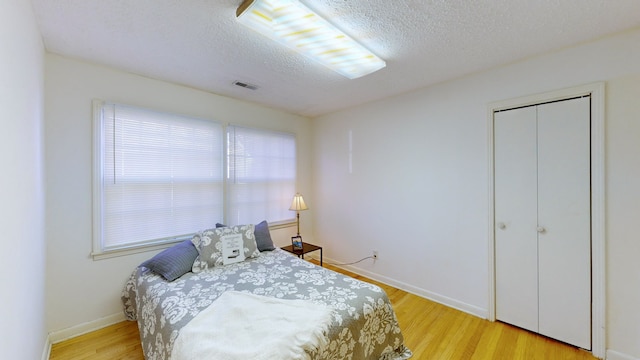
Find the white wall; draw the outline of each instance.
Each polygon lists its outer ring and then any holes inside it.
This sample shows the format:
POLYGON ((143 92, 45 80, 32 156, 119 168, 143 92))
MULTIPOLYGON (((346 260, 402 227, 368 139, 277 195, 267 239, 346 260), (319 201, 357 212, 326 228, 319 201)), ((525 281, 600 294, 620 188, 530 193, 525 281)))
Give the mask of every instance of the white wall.
MULTIPOLYGON (((311 184, 310 175, 310 119, 180 86, 146 78, 54 55, 47 54, 45 60, 45 116, 46 136, 48 261, 47 272, 47 305, 49 330, 53 332, 52 342, 121 319, 120 293, 125 282, 135 267, 156 253, 150 252, 95 261, 91 258, 92 210, 92 99, 96 98, 140 106, 162 111, 185 114, 207 119, 297 133, 299 163, 299 192, 310 191, 311 184)), ((295 227, 272 232, 277 245, 286 245, 295 231, 295 227)), ((303 229, 311 229, 311 211, 304 214, 303 229)))
POLYGON ((0 13, 0 122, 2 129, 0 133, 0 230, 2 234, 0 257, 0 281, 3 290, 0 311, 0 359, 41 359, 44 351, 48 351, 46 339, 45 306, 45 266, 44 175, 42 122, 44 66, 44 50, 30 2, 22 0, 3 0, 0 13))
MULTIPOLYGON (((623 357, 613 357, 619 354, 631 356, 636 359, 640 359, 640 276, 640 222, 640 191, 638 187, 640 175, 640 70, 636 69, 635 75, 614 78, 608 82, 607 91, 606 133, 607 199, 607 269, 608 303, 606 315, 608 319, 609 356, 610 360, 630 360, 623 357)), ((636 52, 640 46, 638 41, 635 46, 636 52)), ((639 59, 636 54, 636 61, 640 67, 639 59)))
POLYGON ((313 119, 314 151, 314 228, 316 241, 323 243, 326 257, 343 262, 353 261, 370 255, 374 249, 379 251, 379 260, 356 264, 357 271, 481 316, 486 316, 488 311, 488 259, 489 229, 487 105, 492 102, 606 80, 606 128, 607 306, 608 356, 612 359, 640 359, 640 285, 640 240, 640 191, 637 185, 640 172, 640 30, 638 30, 442 84, 313 119), (352 131, 352 173, 349 172, 349 131, 352 131))

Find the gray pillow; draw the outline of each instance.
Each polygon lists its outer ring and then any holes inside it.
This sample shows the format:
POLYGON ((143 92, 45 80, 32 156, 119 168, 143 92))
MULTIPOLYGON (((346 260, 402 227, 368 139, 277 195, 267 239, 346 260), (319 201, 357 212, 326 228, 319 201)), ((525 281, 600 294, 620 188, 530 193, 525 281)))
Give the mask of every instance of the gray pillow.
POLYGON ((255 237, 257 245, 259 251, 271 251, 275 249, 272 239, 270 235, 269 228, 268 224, 266 219, 255 226, 255 237))
POLYGON ((190 240, 186 240, 164 250, 140 265, 145 267, 169 281, 173 281, 191 270, 194 262, 198 255, 198 251, 190 240))
MULTIPOLYGON (((256 225, 255 226, 255 240, 259 251, 269 251, 276 250, 271 237, 267 221, 263 219, 263 221, 256 225)), ((226 225, 220 223, 216 223, 216 228, 226 227, 226 225)))

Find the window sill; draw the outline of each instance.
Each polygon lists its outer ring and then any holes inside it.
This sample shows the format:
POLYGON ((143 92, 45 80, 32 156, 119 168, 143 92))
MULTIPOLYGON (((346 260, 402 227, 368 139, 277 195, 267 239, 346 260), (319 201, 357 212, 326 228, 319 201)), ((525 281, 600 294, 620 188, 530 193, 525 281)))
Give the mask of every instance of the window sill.
MULTIPOLYGON (((172 239, 172 240, 159 243, 140 245, 93 252, 90 255, 94 261, 130 255, 139 253, 155 251, 165 249, 174 245, 177 243, 191 238, 191 235, 177 239, 172 239)), ((283 221, 269 223, 269 229, 270 231, 292 227, 296 226, 296 220, 285 220, 283 221)))
POLYGON ((295 219, 293 220, 285 220, 277 222, 269 223, 269 230, 275 230, 292 227, 296 226, 296 221, 295 219))
POLYGON ((140 245, 133 247, 126 247, 122 248, 105 250, 98 252, 92 252, 91 255, 94 261, 130 255, 138 253, 149 252, 160 250, 173 246, 177 243, 191 238, 191 236, 183 238, 175 239, 170 241, 159 243, 140 245))

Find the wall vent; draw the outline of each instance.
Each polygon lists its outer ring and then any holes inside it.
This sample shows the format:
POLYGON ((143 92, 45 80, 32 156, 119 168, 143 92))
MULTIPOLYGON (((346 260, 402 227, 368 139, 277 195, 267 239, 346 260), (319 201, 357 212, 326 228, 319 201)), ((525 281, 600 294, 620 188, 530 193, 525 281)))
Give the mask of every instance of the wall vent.
POLYGON ((234 81, 233 84, 240 87, 246 88, 252 90, 257 90, 259 86, 251 84, 239 81, 234 81))

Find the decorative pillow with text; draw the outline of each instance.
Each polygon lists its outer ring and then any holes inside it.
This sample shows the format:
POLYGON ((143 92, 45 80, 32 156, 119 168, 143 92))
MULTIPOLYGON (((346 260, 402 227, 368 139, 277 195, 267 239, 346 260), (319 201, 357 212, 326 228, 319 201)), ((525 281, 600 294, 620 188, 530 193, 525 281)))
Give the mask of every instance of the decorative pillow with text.
POLYGON ((254 232, 256 227, 252 224, 229 227, 221 227, 205 230, 196 234, 191 240, 198 251, 198 256, 193 263, 192 270, 195 273, 217 266, 221 266, 242 261, 246 259, 258 257, 260 253, 257 247, 254 232))
MULTIPOLYGON (((272 240, 269 229, 269 226, 266 220, 265 220, 255 225, 254 235, 258 249, 261 252, 265 251, 269 251, 276 250, 272 240)), ((220 223, 216 223, 216 228, 225 227, 227 226, 220 223)))

